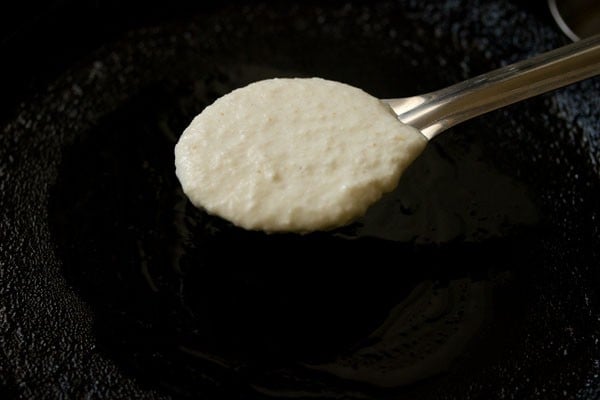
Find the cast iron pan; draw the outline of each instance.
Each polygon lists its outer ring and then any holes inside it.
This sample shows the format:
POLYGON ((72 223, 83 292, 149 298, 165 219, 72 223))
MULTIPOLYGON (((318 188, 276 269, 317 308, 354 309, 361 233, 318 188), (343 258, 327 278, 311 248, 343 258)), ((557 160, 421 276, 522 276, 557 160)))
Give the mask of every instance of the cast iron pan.
MULTIPOLYGON (((600 212, 600 80, 590 80, 465 123, 435 140, 406 174, 399 187, 354 224, 334 231, 303 236, 246 232, 192 207, 183 194, 174 174, 173 145, 192 117, 221 95, 255 80, 279 76, 318 76, 350 83, 384 99, 426 92, 566 43, 556 28, 535 13, 507 1, 449 1, 426 4, 409 0, 365 2, 299 2, 211 4, 131 23, 128 33, 113 32, 100 47, 78 57, 49 84, 33 86, 27 91, 3 100, 0 143, 0 376, 7 398, 347 398, 352 399, 597 398, 600 385, 599 312, 600 212)), ((116 21, 127 21, 114 7, 116 21)))

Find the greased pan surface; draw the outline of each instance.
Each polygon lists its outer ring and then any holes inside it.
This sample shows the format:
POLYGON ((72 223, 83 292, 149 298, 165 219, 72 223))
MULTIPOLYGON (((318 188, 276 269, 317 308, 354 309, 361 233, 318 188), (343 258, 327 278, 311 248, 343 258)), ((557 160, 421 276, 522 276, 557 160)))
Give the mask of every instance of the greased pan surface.
POLYGON ((336 231, 301 236, 245 232, 192 207, 182 193, 173 171, 173 145, 191 118, 220 95, 254 80, 278 76, 319 76, 355 85, 383 99, 430 91, 565 43, 557 29, 519 4, 501 1, 363 2, 220 4, 133 28, 77 60, 50 84, 19 99, 1 115, 0 158, 0 349, 0 376, 10 398, 354 398, 359 399, 596 398, 599 383, 598 316, 599 214, 599 79, 590 80, 485 116, 456 127, 434 141, 401 181, 399 187, 358 222, 336 231))

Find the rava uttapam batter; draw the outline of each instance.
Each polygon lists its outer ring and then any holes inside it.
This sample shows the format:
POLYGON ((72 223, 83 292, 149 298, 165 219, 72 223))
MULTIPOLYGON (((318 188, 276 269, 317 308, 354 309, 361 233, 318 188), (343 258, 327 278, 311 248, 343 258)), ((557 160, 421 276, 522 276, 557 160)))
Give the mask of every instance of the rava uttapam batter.
POLYGON ((256 82, 221 97, 195 118, 184 132, 175 148, 176 173, 187 196, 194 205, 246 229, 273 232, 306 232, 329 229, 346 224, 365 213, 368 207, 396 186, 403 171, 425 148, 427 140, 417 129, 401 123, 388 105, 359 89, 342 83, 316 78, 298 79, 272 79, 256 82))

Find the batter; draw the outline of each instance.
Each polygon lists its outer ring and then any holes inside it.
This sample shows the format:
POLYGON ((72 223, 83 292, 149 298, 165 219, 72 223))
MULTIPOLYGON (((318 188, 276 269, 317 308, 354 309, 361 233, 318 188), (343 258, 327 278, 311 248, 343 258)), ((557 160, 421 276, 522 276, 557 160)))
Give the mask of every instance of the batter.
POLYGON ((395 188, 403 171, 425 148, 427 140, 418 130, 399 121, 390 107, 360 89, 342 83, 316 78, 304 79, 272 79, 256 82, 221 97, 195 118, 184 132, 175 148, 176 173, 186 194, 194 205, 228 220, 245 229, 273 232, 306 232, 329 229, 346 224, 360 216, 385 193, 395 188))

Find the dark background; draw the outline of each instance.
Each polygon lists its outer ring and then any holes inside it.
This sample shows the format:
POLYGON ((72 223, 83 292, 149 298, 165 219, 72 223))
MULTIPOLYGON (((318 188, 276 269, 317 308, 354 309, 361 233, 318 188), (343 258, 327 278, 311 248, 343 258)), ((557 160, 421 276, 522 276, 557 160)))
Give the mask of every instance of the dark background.
POLYGON ((14 103, 15 98, 25 98, 37 88, 46 83, 85 54, 116 38, 125 31, 167 19, 172 19, 209 8, 208 2, 201 1, 169 1, 67 0, 31 1, 4 2, 0 9, 0 85, 2 92, 0 99, 0 108, 14 103))
MULTIPOLYGON (((0 107, 14 106, 16 99, 26 98, 38 88, 50 81, 68 66, 89 52, 116 38, 125 31, 138 27, 151 25, 155 22, 179 18, 193 12, 209 11, 211 7, 225 2, 217 2, 173 0, 168 1, 152 0, 145 1, 137 0, 124 1, 114 0, 54 0, 48 1, 31 0, 15 2, 4 2, 0 7, 0 84, 2 91, 0 98, 0 107)), ((552 20, 546 0, 531 0, 519 5, 531 10, 541 18, 552 20)), ((242 2, 238 0, 232 0, 227 3, 242 2)), ((309 0, 317 4, 325 2, 309 0)))

